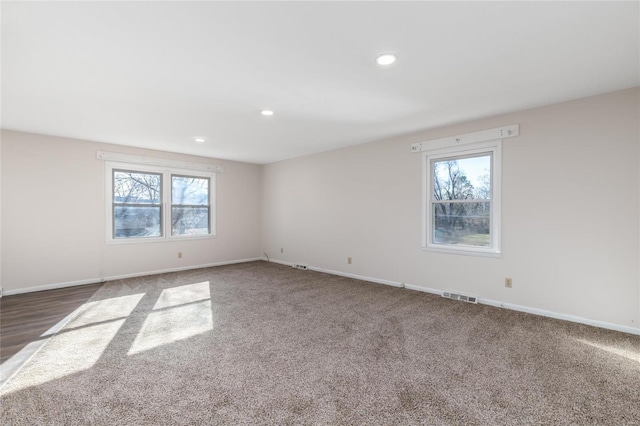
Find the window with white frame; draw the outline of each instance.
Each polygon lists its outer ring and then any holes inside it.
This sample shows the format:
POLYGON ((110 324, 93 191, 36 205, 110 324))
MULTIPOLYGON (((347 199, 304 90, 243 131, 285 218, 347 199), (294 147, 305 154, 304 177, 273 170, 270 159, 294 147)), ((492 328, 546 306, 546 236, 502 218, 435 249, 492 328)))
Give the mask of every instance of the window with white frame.
POLYGON ((206 172, 163 167, 108 162, 106 166, 108 207, 109 214, 107 238, 111 242, 157 241, 184 238, 215 237, 215 174, 206 172))
POLYGON ((171 190, 172 194, 171 199, 171 233, 173 236, 180 235, 208 235, 210 232, 210 178, 206 177, 202 177, 178 175, 171 175, 171 190))
POLYGON ((163 235, 162 212, 162 173, 156 173, 113 168, 111 173, 112 179, 112 239, 151 237, 159 237, 163 235))
POLYGON ((423 247, 427 249, 465 254, 482 254, 492 256, 499 255, 500 251, 501 171, 501 139, 478 143, 444 147, 422 151, 424 196, 423 215, 423 247))

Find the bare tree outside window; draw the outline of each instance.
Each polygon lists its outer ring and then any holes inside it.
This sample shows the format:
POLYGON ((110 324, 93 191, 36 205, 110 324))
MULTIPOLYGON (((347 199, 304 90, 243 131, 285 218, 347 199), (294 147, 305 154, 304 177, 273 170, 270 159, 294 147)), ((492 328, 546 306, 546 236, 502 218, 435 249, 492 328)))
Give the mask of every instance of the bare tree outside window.
POLYGON ((210 207, 209 203, 210 195, 210 180, 206 178, 172 175, 172 214, 171 219, 172 235, 205 235, 210 233, 210 207))
POLYGON ((445 159, 438 161, 432 161, 431 166, 433 174, 432 227, 432 244, 449 244, 487 247, 491 246, 491 154, 482 154, 477 156, 445 159))
POLYGON ((132 243, 138 241, 168 241, 172 239, 206 238, 215 237, 215 174, 200 170, 196 171, 196 167, 182 168, 149 164, 141 164, 134 169, 129 169, 127 163, 107 163, 107 191, 110 198, 108 202, 107 243, 132 243))
POLYGON ((152 237, 162 235, 161 224, 162 178, 160 174, 118 170, 113 170, 113 238, 152 237))

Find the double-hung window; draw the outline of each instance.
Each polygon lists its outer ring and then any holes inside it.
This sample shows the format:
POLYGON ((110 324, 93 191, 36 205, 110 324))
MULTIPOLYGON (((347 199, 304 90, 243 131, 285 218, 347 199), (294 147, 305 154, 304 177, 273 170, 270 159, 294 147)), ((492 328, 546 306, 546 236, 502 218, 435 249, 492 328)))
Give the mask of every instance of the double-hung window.
POLYGON ((176 239, 215 237, 215 173, 142 165, 118 163, 107 163, 107 193, 108 205, 107 238, 109 242, 158 241, 176 239))
POLYGON ((113 168, 112 173, 112 206, 111 210, 112 226, 112 238, 119 239, 149 237, 158 237, 163 234, 162 219, 162 173, 155 173, 113 168))
POLYGON ((500 186, 501 140, 427 150, 422 153, 424 194, 423 217, 423 248, 437 251, 494 256, 500 255, 500 186))
POLYGON ((172 236, 183 235, 208 235, 210 232, 210 183, 211 179, 207 177, 203 177, 172 175, 171 178, 171 232, 172 236))

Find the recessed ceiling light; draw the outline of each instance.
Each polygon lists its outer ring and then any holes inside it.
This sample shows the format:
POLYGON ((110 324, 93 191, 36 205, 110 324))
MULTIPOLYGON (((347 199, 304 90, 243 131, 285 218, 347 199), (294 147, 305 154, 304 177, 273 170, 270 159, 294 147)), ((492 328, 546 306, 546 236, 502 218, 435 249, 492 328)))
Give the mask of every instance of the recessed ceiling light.
POLYGON ((199 143, 203 143, 207 140, 205 138, 201 137, 195 137, 193 138, 195 142, 199 143))
POLYGON ((393 64, 396 60, 397 58, 395 54, 390 53, 386 53, 378 56, 376 59, 377 64, 380 65, 385 66, 393 64))
POLYGON ((261 113, 263 116, 273 116, 274 114, 275 113, 271 110, 262 110, 261 113))

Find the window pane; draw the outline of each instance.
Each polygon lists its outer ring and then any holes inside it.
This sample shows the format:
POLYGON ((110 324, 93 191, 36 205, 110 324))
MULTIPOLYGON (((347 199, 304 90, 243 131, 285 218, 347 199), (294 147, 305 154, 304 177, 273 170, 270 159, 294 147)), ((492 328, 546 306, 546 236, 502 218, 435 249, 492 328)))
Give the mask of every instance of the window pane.
POLYGON ((160 207, 145 207, 123 206, 114 206, 114 238, 149 237, 161 235, 160 229, 160 207))
POLYGON ((432 244, 456 244, 483 247, 490 247, 491 243, 490 230, 490 202, 477 202, 451 203, 446 202, 442 203, 433 203, 433 227, 432 244))
POLYGON ((209 234, 209 207, 172 207, 172 235, 205 235, 209 234))
POLYGON ((209 179, 205 178, 200 178, 180 176, 172 176, 172 204, 191 205, 209 205, 209 179))
POLYGON ((491 198, 491 155, 487 154, 482 154, 481 156, 455 159, 450 159, 432 162, 433 178, 433 200, 489 199, 491 198))
POLYGON ((149 204, 160 204, 161 200, 161 174, 156 174, 135 172, 123 171, 114 171, 113 176, 113 202, 118 203, 149 204))

